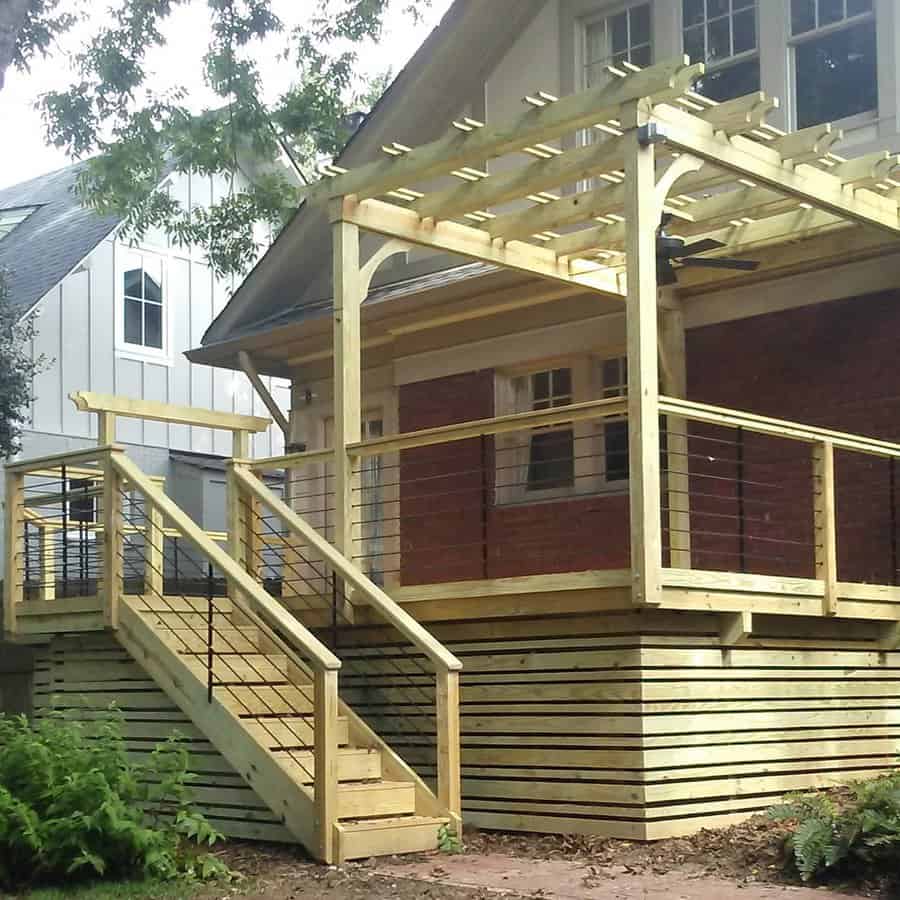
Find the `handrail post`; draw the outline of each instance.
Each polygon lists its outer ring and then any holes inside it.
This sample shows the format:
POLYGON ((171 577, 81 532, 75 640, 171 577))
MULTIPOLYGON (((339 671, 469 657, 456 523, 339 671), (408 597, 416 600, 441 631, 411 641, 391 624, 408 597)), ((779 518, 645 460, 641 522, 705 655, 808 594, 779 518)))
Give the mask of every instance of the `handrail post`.
POLYGON ((823 581, 823 616, 835 616, 837 612, 836 506, 835 501, 834 454, 832 442, 826 440, 813 444, 813 456, 814 533, 816 577, 823 581))
POLYGON ((113 448, 109 450, 106 456, 104 469, 102 505, 103 521, 103 560, 104 620, 107 627, 114 630, 118 628, 118 606, 123 587, 123 550, 122 495, 121 491, 123 480, 113 461, 115 454, 124 455, 122 450, 113 448))
POLYGON ((24 537, 24 485, 25 477, 23 473, 7 470, 5 499, 6 505, 6 554, 4 580, 4 604, 3 633, 11 638, 17 631, 16 623, 17 605, 24 600, 24 584, 19 577, 17 562, 19 558, 23 558, 25 550, 24 537))
POLYGON ((314 675, 314 794, 316 825, 319 841, 319 859, 328 864, 335 863, 335 827, 338 817, 338 739, 337 730, 338 708, 338 674, 336 670, 318 669, 314 675))
POLYGON ((439 669, 436 676, 437 750, 437 765, 438 799, 455 819, 458 833, 461 821, 460 730, 459 703, 459 672, 446 669, 439 669))
POLYGON ((145 556, 144 593, 156 595, 162 597, 164 593, 164 523, 163 516, 156 507, 151 504, 146 511, 145 542, 145 556))
POLYGON ((40 594, 42 601, 52 601, 56 599, 55 544, 55 537, 50 528, 44 526, 39 529, 40 552, 41 564, 40 594))

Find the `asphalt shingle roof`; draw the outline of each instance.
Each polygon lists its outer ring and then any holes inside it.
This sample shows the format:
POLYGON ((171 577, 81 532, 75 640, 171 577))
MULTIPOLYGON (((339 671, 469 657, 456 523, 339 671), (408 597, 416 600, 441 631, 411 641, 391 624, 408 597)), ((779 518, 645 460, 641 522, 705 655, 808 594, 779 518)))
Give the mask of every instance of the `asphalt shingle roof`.
POLYGON ((102 217, 83 206, 75 190, 77 176, 84 164, 77 164, 0 190, 0 211, 33 206, 39 207, 8 234, 0 238, 0 269, 4 270, 11 303, 23 316, 50 290, 81 262, 119 223, 119 217, 102 217))

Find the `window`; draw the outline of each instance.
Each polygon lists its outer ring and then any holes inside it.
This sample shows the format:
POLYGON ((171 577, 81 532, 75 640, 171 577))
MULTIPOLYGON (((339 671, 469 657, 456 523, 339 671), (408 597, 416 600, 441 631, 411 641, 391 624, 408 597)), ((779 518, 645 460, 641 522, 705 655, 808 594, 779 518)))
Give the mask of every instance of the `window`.
POLYGON ((97 522, 96 499, 94 495, 95 482, 89 479, 69 479, 69 486, 68 519, 74 523, 90 524, 97 522))
POLYGON ((161 259, 150 254, 127 253, 123 275, 123 304, 124 340, 126 344, 159 350, 164 349, 164 309, 163 264, 161 259))
MULTIPOLYGON (((530 491, 572 487, 575 481, 574 434, 571 424, 538 429, 531 435, 529 443, 529 456, 526 489, 530 491)), ((568 368, 559 368, 534 373, 528 376, 532 410, 544 410, 569 405, 573 402, 572 387, 572 370, 568 368)))
POLYGON ((797 129, 877 110, 877 73, 876 26, 873 0, 791 0, 791 29, 793 37, 794 77, 797 129))
MULTIPOLYGON (((496 501, 499 505, 530 502, 625 489, 628 477, 628 434, 625 417, 562 423, 496 436, 496 501)), ((538 367, 534 366, 497 374, 495 385, 495 409, 497 415, 558 408, 603 397, 624 397, 627 393, 627 365, 624 357, 598 358, 585 354, 538 367)))
POLYGON ((0 241, 33 213, 39 207, 33 206, 27 206, 0 210, 0 241))
POLYGON ((725 101, 760 89, 760 80, 757 31, 757 0, 682 0, 682 16, 684 51, 693 62, 706 62, 708 72, 695 86, 699 92, 715 100, 725 101))
POLYGON ((641 3, 595 21, 588 22, 585 27, 584 62, 584 87, 593 87, 603 83, 610 77, 606 67, 611 65, 621 67, 624 62, 643 68, 650 65, 652 60, 651 41, 651 19, 649 3, 641 3))

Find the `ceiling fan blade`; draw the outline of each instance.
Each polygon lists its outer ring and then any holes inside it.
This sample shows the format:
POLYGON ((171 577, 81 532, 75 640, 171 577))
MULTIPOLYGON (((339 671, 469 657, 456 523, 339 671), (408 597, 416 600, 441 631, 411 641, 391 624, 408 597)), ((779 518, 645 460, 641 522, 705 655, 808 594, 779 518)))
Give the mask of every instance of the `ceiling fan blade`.
POLYGON ((689 257, 679 261, 682 266, 725 269, 748 271, 755 271, 760 265, 759 261, 727 258, 699 258, 689 257))
POLYGON ((691 256, 706 252, 711 250, 720 249, 726 246, 723 242, 710 238, 706 238, 684 246, 681 251, 681 256, 691 256))

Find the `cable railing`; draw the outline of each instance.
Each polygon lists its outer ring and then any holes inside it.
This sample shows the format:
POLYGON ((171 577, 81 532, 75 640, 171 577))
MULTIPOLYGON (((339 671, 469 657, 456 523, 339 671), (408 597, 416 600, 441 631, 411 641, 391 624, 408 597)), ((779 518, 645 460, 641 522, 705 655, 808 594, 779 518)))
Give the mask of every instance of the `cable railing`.
POLYGON ((459 789, 458 660, 395 602, 364 570, 333 548, 325 519, 320 518, 318 529, 293 507, 309 509, 311 498, 330 477, 327 465, 317 460, 307 466, 288 464, 284 470, 285 498, 278 497, 256 476, 269 468, 271 461, 253 465, 256 475, 242 465, 233 466, 230 487, 236 506, 233 515, 245 566, 261 584, 276 585, 283 602, 342 660, 340 694, 345 703, 415 772, 452 814, 459 815, 459 789), (295 493, 298 485, 313 489, 301 497, 295 493), (313 475, 308 473, 309 466, 321 466, 313 475))

